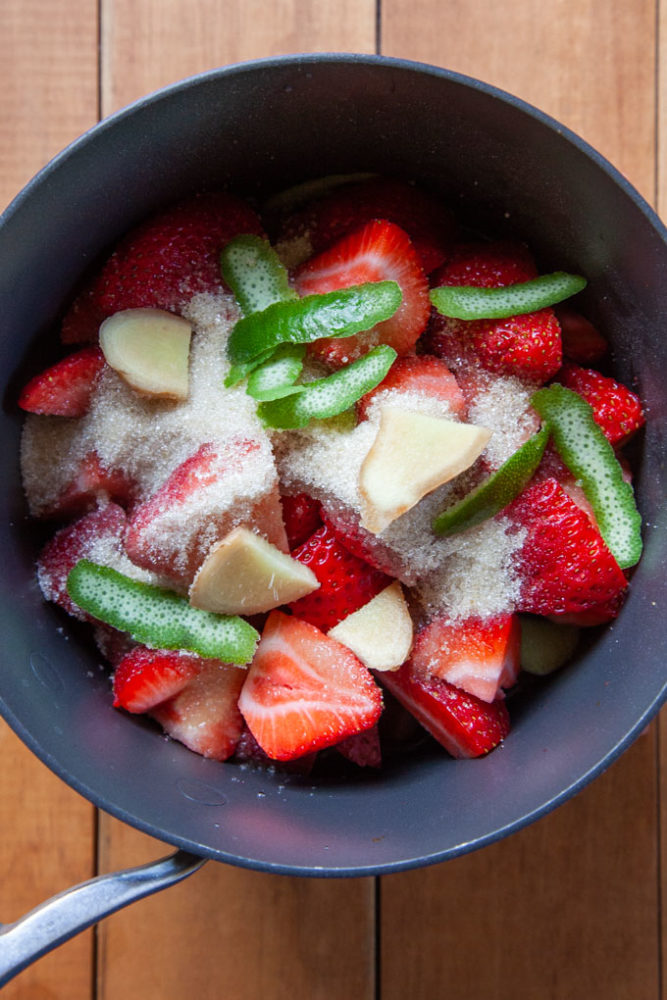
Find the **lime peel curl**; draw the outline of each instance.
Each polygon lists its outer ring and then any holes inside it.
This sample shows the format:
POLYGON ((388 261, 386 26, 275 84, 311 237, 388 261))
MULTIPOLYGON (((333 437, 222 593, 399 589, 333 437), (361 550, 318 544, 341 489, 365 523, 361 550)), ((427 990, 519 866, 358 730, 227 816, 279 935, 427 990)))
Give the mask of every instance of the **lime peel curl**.
POLYGON ((446 317, 466 320, 499 319, 534 312, 554 305, 581 291, 587 284, 586 279, 580 276, 558 271, 531 280, 497 288, 486 288, 474 286, 441 286, 431 290, 429 297, 436 310, 446 317))

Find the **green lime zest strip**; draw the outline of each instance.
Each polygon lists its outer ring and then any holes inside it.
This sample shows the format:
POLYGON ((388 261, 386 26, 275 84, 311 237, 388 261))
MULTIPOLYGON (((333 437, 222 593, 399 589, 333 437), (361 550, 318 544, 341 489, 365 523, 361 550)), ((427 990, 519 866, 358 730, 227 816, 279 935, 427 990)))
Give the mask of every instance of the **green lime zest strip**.
POLYGON ((309 343, 325 337, 347 337, 369 329, 392 316, 401 304, 403 294, 395 281, 383 281, 354 286, 321 294, 310 295, 295 301, 277 302, 258 312, 246 316, 237 322, 229 338, 227 350, 229 360, 235 365, 246 363, 282 343, 309 343))
POLYGON ((269 359, 255 369, 248 378, 247 393, 259 401, 272 401, 303 390, 305 386, 294 384, 301 373, 306 346, 301 344, 281 344, 273 353, 269 359))
POLYGON ((554 442, 563 460, 581 484, 592 509, 601 535, 622 569, 632 566, 639 560, 642 551, 641 528, 641 517, 637 509, 632 486, 624 480, 622 469, 611 445, 594 419, 592 408, 580 395, 557 383, 535 392, 531 400, 532 405, 550 426, 554 442))
POLYGON ((436 534, 446 536, 466 530, 496 515, 521 493, 534 474, 542 458, 549 436, 549 426, 545 425, 522 445, 493 473, 468 494, 436 517, 433 523, 433 529, 436 534))
POLYGON ((231 366, 224 382, 225 387, 233 387, 249 376, 254 370, 262 365, 270 359, 274 353, 274 347, 259 355, 251 361, 236 365, 231 366))
POLYGON ((432 290, 429 297, 436 310, 447 317, 468 320, 506 318, 539 310, 555 304, 581 291, 588 283, 583 277, 558 271, 524 282, 497 288, 485 288, 470 286, 442 286, 432 290))
POLYGON ((360 358, 326 377, 303 385, 303 391, 272 402, 259 403, 258 415, 268 427, 276 429, 304 428, 311 419, 325 419, 342 413, 383 380, 398 354, 388 345, 379 345, 360 358))
POLYGON ((252 234, 242 234, 231 240, 222 250, 220 260, 222 276, 233 292, 244 315, 260 312, 276 302, 297 300, 297 292, 289 286, 288 273, 268 241, 252 234))
POLYGON ((132 579, 111 568, 83 559, 78 561, 68 575, 67 590, 72 600, 95 618, 131 635, 135 640, 153 648, 191 651, 203 657, 217 659, 230 664, 244 665, 252 659, 259 636, 255 629, 239 617, 216 614, 192 607, 186 599, 171 591, 132 579))

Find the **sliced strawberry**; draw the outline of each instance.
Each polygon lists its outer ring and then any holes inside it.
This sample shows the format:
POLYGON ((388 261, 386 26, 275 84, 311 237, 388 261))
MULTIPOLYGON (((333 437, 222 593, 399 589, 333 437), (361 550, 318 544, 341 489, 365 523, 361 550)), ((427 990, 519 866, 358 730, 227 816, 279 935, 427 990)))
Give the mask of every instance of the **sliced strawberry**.
POLYGON ((260 439, 234 438, 222 445, 207 442, 177 468, 155 494, 138 506, 132 515, 125 540, 126 550, 133 562, 184 585, 189 585, 211 546, 239 524, 251 525, 281 549, 287 548, 277 484, 267 471, 271 458, 268 444, 260 439))
POLYGON ((360 767, 380 768, 382 763, 381 747, 378 727, 376 723, 374 726, 361 733, 354 734, 337 744, 335 749, 348 760, 360 767))
POLYGON ((290 760, 336 744, 354 734, 367 730, 377 722, 382 708, 381 693, 370 673, 349 650, 306 622, 275 610, 270 614, 239 698, 239 707, 251 732, 269 757, 279 760, 290 760))
POLYGON ((378 679, 394 696, 451 755, 457 758, 471 758, 483 755, 495 748, 508 734, 510 727, 509 715, 504 700, 499 700, 489 704, 439 678, 422 676, 415 668, 414 662, 410 659, 397 671, 386 671, 378 675, 378 679))
POLYGON ((384 178, 373 178, 362 181, 343 185, 291 215, 284 221, 278 234, 278 243, 307 240, 312 254, 320 254, 349 232, 374 219, 385 219, 398 225, 409 234, 424 270, 428 274, 443 262, 450 248, 454 227, 451 217, 438 200, 432 199, 418 188, 399 180, 384 178))
POLYGON ((80 559, 93 557, 95 550, 105 547, 121 552, 123 538, 127 523, 126 514, 120 506, 110 503, 59 530, 44 547, 39 557, 37 566, 39 583, 45 598, 59 605, 72 615, 85 621, 89 617, 73 603, 67 592, 66 583, 69 572, 80 559))
POLYGON ((106 468, 95 451, 87 453, 80 462, 70 483, 48 508, 41 513, 43 517, 56 518, 77 516, 109 502, 116 503, 124 507, 130 507, 135 501, 137 492, 136 486, 123 470, 106 468))
POLYGON ((373 534, 361 526, 358 512, 348 508, 344 508, 337 504, 328 505, 322 504, 322 519, 346 550, 381 573, 397 579, 409 586, 413 586, 417 581, 415 569, 409 564, 379 536, 373 534))
POLYGON ((289 549, 291 550, 303 544, 322 524, 320 503, 303 491, 302 493, 281 496, 282 512, 289 549))
POLYGON ((191 678, 179 693, 151 709, 149 714, 158 721, 169 735, 200 755, 222 761, 228 759, 234 752, 244 728, 243 720, 238 707, 238 699, 246 677, 245 671, 213 660, 203 660, 199 671, 191 678))
POLYGON ((33 413, 69 417, 79 417, 87 412, 93 390, 100 372, 105 363, 104 355, 98 347, 88 347, 66 357, 33 378, 26 385, 19 396, 18 403, 21 408, 33 413))
POLYGON ((438 677, 488 703, 495 701, 501 694, 501 689, 515 684, 520 668, 520 625, 517 616, 507 614, 484 620, 473 618, 454 622, 444 618, 436 618, 417 634, 411 655, 414 671, 424 677, 438 677))
POLYGON ((358 404, 358 415, 361 420, 365 418, 371 402, 384 392, 411 393, 436 399, 444 403, 453 415, 461 418, 465 415, 466 404, 455 377, 442 360, 429 355, 410 355, 396 360, 383 381, 373 390, 362 397, 358 404))
POLYGON ((195 293, 220 291, 222 287, 219 265, 219 253, 223 246, 239 233, 263 233, 257 216, 246 203, 224 192, 215 192, 190 198, 160 212, 132 231, 124 238, 93 280, 77 297, 63 320, 62 338, 66 343, 96 340, 100 322, 106 317, 120 310, 142 307, 155 307, 177 312, 195 293))
MULTIPOLYGON (((462 321, 434 314, 428 336, 429 349, 453 368, 456 374, 473 357, 483 368, 494 373, 514 375, 541 382, 548 380, 558 371, 562 358, 560 327, 552 308, 505 319, 462 321)), ((487 244, 472 244, 460 247, 433 277, 432 287, 459 285, 493 288, 507 286, 537 277, 537 269, 528 251, 521 244, 491 243, 487 244)))
POLYGON ((555 307, 555 312, 561 328, 561 334, 564 356, 570 360, 582 365, 592 364, 600 360, 606 353, 608 349, 607 342, 595 326, 568 303, 564 302, 555 307))
POLYGON ((375 569, 353 554, 341 544, 334 532, 325 523, 304 543, 292 552, 292 557, 311 569, 320 583, 319 589, 288 605, 293 614, 326 632, 369 601, 392 582, 386 574, 375 569))
MULTIPOLYGON (((234 757, 235 761, 244 763, 246 762, 266 767, 276 768, 277 762, 269 757, 260 746, 248 728, 244 723, 244 728, 235 750, 234 757)), ((281 762, 281 770, 290 773, 305 776, 310 774, 317 759, 317 753, 305 755, 294 760, 281 762)))
POLYGON ((609 620, 617 616, 628 581, 599 533, 586 514, 570 497, 554 478, 530 485, 503 513, 527 533, 517 557, 516 571, 522 584, 517 610, 552 616, 563 616, 584 613, 598 622, 609 620))
POLYGON ((393 223, 382 220, 373 220, 345 237, 323 253, 307 261, 296 273, 295 284, 300 295, 321 293, 373 281, 396 280, 401 288, 403 300, 394 316, 369 331, 347 338, 324 338, 309 346, 315 356, 337 367, 360 356, 379 343, 389 344, 401 355, 410 353, 427 323, 430 311, 427 280, 408 235, 393 223))
POLYGON ((123 708, 132 713, 144 713, 179 693, 194 676, 199 672, 206 661, 193 654, 176 651, 150 649, 144 646, 137 645, 122 658, 115 671, 113 679, 114 706, 123 708))
POLYGON ((626 442, 646 422, 640 400, 632 391, 612 378, 605 376, 594 370, 582 368, 572 363, 566 363, 558 374, 557 380, 583 397, 592 406, 594 418, 612 445, 618 446, 626 442))

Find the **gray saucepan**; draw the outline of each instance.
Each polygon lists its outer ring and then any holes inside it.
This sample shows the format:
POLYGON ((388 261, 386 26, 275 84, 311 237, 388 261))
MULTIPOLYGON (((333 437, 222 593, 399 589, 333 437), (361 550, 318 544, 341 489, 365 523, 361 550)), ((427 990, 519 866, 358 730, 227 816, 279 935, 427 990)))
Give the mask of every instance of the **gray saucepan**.
POLYGON ((58 897, 0 934, 0 974, 6 979, 54 944, 129 901, 181 878, 208 858, 271 872, 316 876, 357 876, 390 872, 449 859, 510 834, 566 800, 609 765, 643 729, 665 700, 667 517, 665 486, 667 247, 663 226, 635 190, 595 151, 550 118, 503 92, 445 70, 381 57, 333 54, 294 56, 227 67, 167 88, 104 121, 68 148, 32 181, 3 215, 0 225, 0 301, 3 392, 1 517, 2 714, 26 744, 60 777, 102 809, 179 849, 175 855, 145 869, 103 877, 58 897), (107 675, 87 636, 41 598, 33 572, 42 532, 27 520, 18 467, 20 420, 15 398, 34 351, 42 348, 78 278, 122 233, 152 210, 189 191, 222 186, 257 199, 303 179, 352 171, 374 171, 414 179, 445 198, 472 223, 519 235, 535 250, 544 269, 570 269, 586 274, 585 309, 613 343, 613 372, 641 393, 649 419, 637 448, 636 489, 645 525, 645 555, 633 576, 628 600, 614 625, 597 631, 571 666, 510 700, 513 730, 501 749, 477 761, 454 761, 429 742, 372 774, 334 769, 318 779, 274 774, 205 760, 161 736, 153 724, 112 710, 107 675))

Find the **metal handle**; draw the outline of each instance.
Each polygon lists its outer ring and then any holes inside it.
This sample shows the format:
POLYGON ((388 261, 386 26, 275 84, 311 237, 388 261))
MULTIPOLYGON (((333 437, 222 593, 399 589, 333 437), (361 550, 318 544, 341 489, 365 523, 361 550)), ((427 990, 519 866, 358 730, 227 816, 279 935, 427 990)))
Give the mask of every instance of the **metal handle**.
POLYGON ((204 864, 205 859, 182 850, 173 854, 142 866, 100 876, 74 886, 51 898, 11 924, 0 925, 0 988, 27 966, 49 951, 103 918, 131 903, 180 881, 196 871, 204 864))

